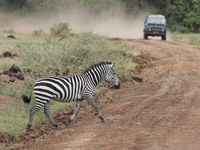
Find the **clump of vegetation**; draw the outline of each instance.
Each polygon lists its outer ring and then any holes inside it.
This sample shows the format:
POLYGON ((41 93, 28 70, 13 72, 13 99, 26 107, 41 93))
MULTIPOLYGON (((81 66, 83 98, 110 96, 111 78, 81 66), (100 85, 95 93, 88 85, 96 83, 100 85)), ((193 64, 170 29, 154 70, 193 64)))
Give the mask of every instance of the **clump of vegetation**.
MULTIPOLYGON (((115 41, 109 41, 106 36, 101 36, 97 34, 94 34, 90 32, 78 34, 75 36, 69 36, 67 40, 64 39, 60 41, 49 36, 45 38, 45 39, 42 43, 38 43, 22 42, 17 45, 18 52, 16 52, 21 54, 21 59, 20 64, 24 69, 28 75, 34 78, 38 78, 46 76, 52 76, 51 72, 47 72, 48 68, 53 68, 57 67, 60 72, 56 74, 62 75, 62 72, 67 69, 74 73, 82 73, 85 69, 94 64, 101 62, 108 62, 106 61, 116 62, 116 69, 118 73, 121 80, 124 80, 124 76, 123 72, 127 69, 128 64, 136 64, 132 60, 132 58, 128 58, 124 59, 122 52, 129 53, 133 55, 138 55, 137 51, 133 49, 133 47, 121 44, 115 41)), ((136 65, 131 65, 133 69, 136 65)))
POLYGON ((4 30, 5 32, 10 33, 14 33, 16 32, 12 29, 8 29, 10 30, 4 30))
POLYGON ((34 30, 33 33, 34 36, 40 36, 44 35, 44 31, 42 30, 34 30))
POLYGON ((55 24, 51 27, 50 31, 52 35, 56 37, 60 37, 64 38, 69 36, 71 33, 71 29, 69 28, 69 24, 67 23, 57 23, 59 24, 55 24))
POLYGON ((200 40, 199 42, 200 36, 199 34, 190 33, 190 34, 175 33, 177 34, 173 34, 172 37, 173 41, 175 41, 188 44, 200 46, 200 40))

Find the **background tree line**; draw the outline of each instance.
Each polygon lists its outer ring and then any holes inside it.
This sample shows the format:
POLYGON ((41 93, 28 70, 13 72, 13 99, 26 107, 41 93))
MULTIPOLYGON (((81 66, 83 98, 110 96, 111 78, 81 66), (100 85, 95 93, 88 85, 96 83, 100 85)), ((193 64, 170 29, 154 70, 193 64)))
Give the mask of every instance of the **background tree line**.
POLYGON ((144 10, 152 8, 153 12, 153 13, 164 14, 166 18, 168 23, 168 27, 173 31, 177 30, 183 32, 200 32, 200 0, 186 0, 188 1, 182 0, 167 0, 163 1, 159 0, 121 0, 126 6, 128 12, 131 13, 135 8, 140 10, 146 11, 144 10))
MULTIPOLYGON (((136 14, 138 14, 147 10, 150 10, 151 13, 157 14, 161 14, 165 15, 166 19, 167 19, 168 27, 171 31, 188 32, 192 32, 199 33, 200 31, 200 0, 167 0, 163 1, 159 0, 94 0, 76 0, 76 2, 81 3, 85 5, 89 4, 93 6, 101 4, 103 6, 108 6, 108 10, 110 4, 115 3, 120 3, 120 5, 123 5, 127 15, 136 14), (105 5, 106 3, 110 3, 109 4, 109 5, 105 5)), ((19 14, 30 13, 36 11, 46 11, 51 10, 56 8, 56 6, 60 6, 69 5, 71 0, 58 0, 60 1, 54 0, 0 0, 0 10, 6 12, 4 11, 11 13, 21 13, 19 14)))

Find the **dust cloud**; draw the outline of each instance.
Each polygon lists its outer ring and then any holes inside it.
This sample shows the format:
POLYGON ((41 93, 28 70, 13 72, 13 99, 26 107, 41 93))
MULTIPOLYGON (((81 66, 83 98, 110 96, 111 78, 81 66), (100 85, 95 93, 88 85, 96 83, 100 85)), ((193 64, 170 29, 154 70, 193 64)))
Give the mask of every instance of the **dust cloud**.
POLYGON ((57 9, 53 8, 49 14, 44 14, 36 12, 36 13, 30 15, 10 17, 12 18, 4 20, 4 24, 0 26, 0 30, 7 30, 12 29, 17 32, 26 33, 33 33, 34 30, 42 30, 46 32, 46 33, 50 32, 50 29, 53 24, 61 22, 67 22, 70 28, 73 32, 77 33, 89 31, 110 37, 125 38, 134 38, 138 39, 143 38, 143 34, 144 18, 148 13, 137 14, 137 15, 133 14, 132 16, 127 16, 123 9, 119 5, 115 5, 105 9, 100 6, 96 8, 87 7, 82 5, 73 3, 65 8, 61 8, 57 9))

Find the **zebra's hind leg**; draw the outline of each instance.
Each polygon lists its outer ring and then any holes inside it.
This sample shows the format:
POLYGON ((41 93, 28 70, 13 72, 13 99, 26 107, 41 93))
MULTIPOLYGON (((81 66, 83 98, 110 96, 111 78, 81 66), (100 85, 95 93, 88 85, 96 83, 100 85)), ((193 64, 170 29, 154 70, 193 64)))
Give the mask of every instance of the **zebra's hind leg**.
POLYGON ((60 126, 58 126, 56 122, 53 118, 50 113, 50 102, 48 101, 44 106, 44 114, 48 117, 51 122, 56 128, 60 128, 60 126))
POLYGON ((33 120, 34 116, 34 114, 42 107, 37 107, 36 103, 34 106, 30 108, 30 111, 29 122, 26 128, 28 131, 32 125, 33 120))
POLYGON ((104 124, 105 122, 106 124, 106 121, 99 110, 97 105, 92 96, 88 97, 86 99, 89 103, 96 111, 98 115, 98 116, 104 124))
POLYGON ((79 112, 80 108, 82 104, 82 100, 80 101, 76 101, 76 105, 75 110, 73 114, 70 118, 66 123, 66 126, 69 126, 72 121, 73 121, 75 117, 79 112))

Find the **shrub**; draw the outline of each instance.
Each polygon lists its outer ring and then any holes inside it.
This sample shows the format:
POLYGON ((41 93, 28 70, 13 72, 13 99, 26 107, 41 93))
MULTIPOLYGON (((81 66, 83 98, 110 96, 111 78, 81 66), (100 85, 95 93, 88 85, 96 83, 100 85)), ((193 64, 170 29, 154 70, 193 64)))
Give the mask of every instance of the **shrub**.
POLYGON ((5 32, 10 33, 14 33, 16 32, 12 29, 8 29, 10 30, 4 30, 5 32))
POLYGON ((70 35, 71 33, 71 29, 69 29, 69 27, 68 23, 57 23, 59 24, 55 24, 51 27, 50 31, 53 36, 60 37, 64 38, 70 35))
POLYGON ((121 52, 128 53, 135 56, 133 47, 121 44, 115 41, 109 41, 106 37, 88 32, 86 33, 82 33, 76 36, 77 37, 71 36, 66 40, 63 40, 59 42, 55 39, 51 38, 46 38, 46 41, 42 43, 32 43, 26 42, 18 44, 19 50, 20 55, 21 53, 21 62, 20 66, 22 66, 26 73, 35 78, 38 78, 46 76, 52 76, 51 72, 47 72, 48 68, 55 68, 59 69, 59 73, 61 73, 67 69, 70 70, 70 74, 72 73, 76 74, 81 73, 90 66, 97 63, 110 61, 116 63, 116 67, 115 69, 120 79, 124 80, 124 76, 123 74, 126 69, 130 69, 127 64, 134 64, 131 57, 126 59, 125 59, 121 52))
POLYGON ((44 33, 44 31, 42 30, 34 30, 33 33, 34 36, 42 36, 44 33))

